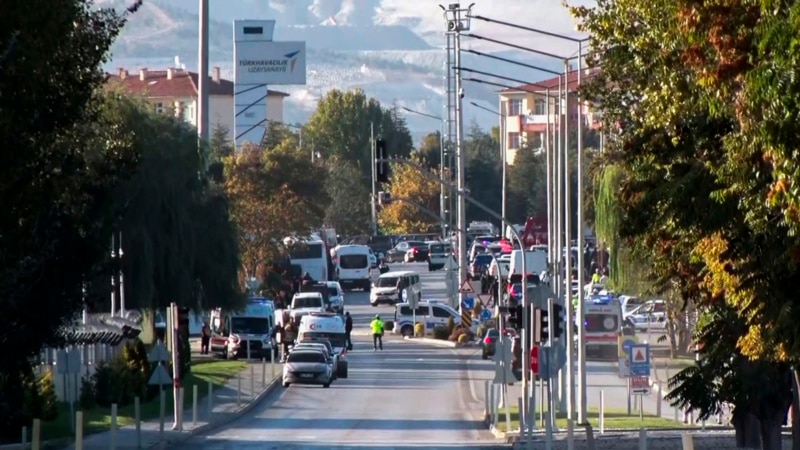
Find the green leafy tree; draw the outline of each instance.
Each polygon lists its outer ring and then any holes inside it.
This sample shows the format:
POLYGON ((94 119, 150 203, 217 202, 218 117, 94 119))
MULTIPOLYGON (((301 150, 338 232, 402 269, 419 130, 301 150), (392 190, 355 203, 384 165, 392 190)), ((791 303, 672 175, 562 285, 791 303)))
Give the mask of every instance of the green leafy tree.
POLYGON ((338 158, 333 158, 325 161, 327 173, 325 184, 326 197, 330 200, 325 210, 324 224, 335 229, 340 235, 352 236, 371 233, 371 217, 370 199, 371 193, 365 184, 361 173, 353 162, 342 161, 338 158))
POLYGON ((348 91, 332 90, 319 101, 317 108, 305 127, 304 141, 309 142, 313 150, 319 153, 323 159, 337 157, 355 164, 363 175, 367 176, 371 175, 371 153, 370 132, 371 126, 376 138, 381 137, 387 142, 388 151, 391 156, 409 156, 413 148, 413 142, 404 119, 396 108, 388 109, 382 107, 378 101, 373 98, 368 98, 361 89, 348 91))
POLYGON ((508 219, 513 223, 524 223, 528 216, 546 216, 547 206, 547 188, 546 155, 527 145, 517 151, 513 165, 507 168, 507 209, 508 219))
MULTIPOLYGON (((108 250, 114 205, 111 194, 126 168, 135 166, 135 156, 130 153, 125 137, 94 125, 99 112, 97 94, 105 78, 99 66, 106 61, 108 49, 124 24, 125 18, 110 10, 94 8, 89 1, 75 0, 54 3, 40 0, 25 2, 4 2, 0 16, 0 136, 3 142, 0 187, 3 206, 0 218, 0 292, 6 325, 0 333, 2 345, 0 375, 0 434, 17 437, 22 424, 23 380, 30 371, 29 361, 45 344, 57 344, 60 328, 82 307, 82 281, 97 270, 97 263, 108 250)), ((134 12, 139 3, 130 5, 134 12)))
POLYGON ((441 161, 441 146, 442 148, 441 133, 438 131, 428 134, 423 138, 418 149, 418 151, 424 164, 431 169, 440 167, 441 161))
MULTIPOLYGON (((477 123, 473 123, 470 128, 465 142, 466 164, 465 180, 471 197, 487 206, 497 205, 502 194, 500 149, 499 142, 492 138, 491 134, 482 131, 477 123)), ((497 221, 494 217, 467 202, 467 221, 484 220, 493 222, 497 221)), ((500 207, 495 211, 500 214, 500 207)))

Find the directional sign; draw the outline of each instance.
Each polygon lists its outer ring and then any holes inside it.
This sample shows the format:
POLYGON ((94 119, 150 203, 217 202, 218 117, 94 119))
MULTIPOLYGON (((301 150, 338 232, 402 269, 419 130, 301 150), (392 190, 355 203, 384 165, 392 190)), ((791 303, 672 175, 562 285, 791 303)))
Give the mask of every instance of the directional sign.
POLYGON ((475 292, 471 283, 469 279, 465 279, 462 284, 460 288, 459 292, 463 294, 474 294, 475 292))
POLYGON ((163 364, 158 364, 155 368, 148 382, 149 385, 156 385, 160 386, 172 384, 172 378, 163 364))
POLYGON ((650 393, 650 387, 649 376, 633 376, 630 378, 631 382, 631 393, 633 394, 646 395, 650 393))
POLYGON ((163 342, 159 340, 153 347, 148 355, 148 362, 162 362, 170 360, 170 355, 163 342))
POLYGON ((620 336, 619 340, 618 351, 618 358, 626 358, 630 355, 631 351, 631 347, 637 344, 639 342, 635 336, 620 336))
POLYGON ((474 308, 475 305, 474 298, 470 296, 465 296, 462 301, 462 307, 470 311, 474 308))
POLYGON ((651 368, 650 359, 650 349, 649 344, 637 344, 631 346, 630 358, 630 372, 632 376, 645 376, 649 377, 651 368))
POLYGON ((488 309, 483 309, 481 313, 481 319, 482 321, 486 321, 491 319, 492 315, 491 311, 488 309))
POLYGON ((489 302, 491 301, 492 297, 490 294, 480 294, 482 295, 478 295, 478 298, 484 307, 488 306, 489 302))

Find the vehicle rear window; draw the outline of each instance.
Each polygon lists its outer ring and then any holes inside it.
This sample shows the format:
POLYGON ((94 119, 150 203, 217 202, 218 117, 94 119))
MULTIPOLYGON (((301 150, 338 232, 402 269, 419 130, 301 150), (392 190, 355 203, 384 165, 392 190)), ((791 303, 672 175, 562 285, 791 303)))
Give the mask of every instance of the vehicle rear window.
POLYGON ((339 266, 343 269, 362 269, 368 267, 369 263, 367 255, 349 254, 351 255, 343 255, 339 257, 339 266))
POLYGON ((491 329, 486 333, 491 337, 499 337, 499 331, 496 329, 491 329))
POLYGON ((587 314, 585 317, 585 330, 588 332, 602 333, 603 332, 617 332, 619 328, 618 318, 617 315, 607 314, 587 314))
POLYGON ((293 308, 306 308, 321 307, 321 299, 318 297, 303 297, 301 298, 295 298, 293 302, 293 308))
POLYGON ((437 245, 430 245, 429 250, 432 253, 444 253, 444 246, 440 244, 435 244, 437 245))
POLYGON ((484 255, 477 255, 475 258, 475 263, 484 265, 485 264, 490 264, 494 256, 490 255, 482 254, 484 255))
POLYGON ((326 359, 323 353, 319 352, 313 352, 310 351, 306 352, 291 352, 288 357, 288 363, 327 363, 326 359))

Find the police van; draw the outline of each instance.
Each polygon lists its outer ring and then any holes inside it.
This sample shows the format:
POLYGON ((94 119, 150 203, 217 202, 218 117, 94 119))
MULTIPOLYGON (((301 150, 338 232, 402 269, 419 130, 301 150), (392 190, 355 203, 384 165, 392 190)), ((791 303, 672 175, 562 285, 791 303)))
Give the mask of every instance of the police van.
POLYGON ((325 340, 329 342, 333 348, 337 359, 337 378, 348 378, 348 363, 346 359, 347 348, 346 343, 346 336, 344 319, 340 316, 334 313, 328 313, 312 312, 301 318, 298 330, 297 342, 312 342, 316 340, 325 340))
MULTIPOLYGON (((423 301, 418 303, 417 307, 415 311, 410 307, 409 303, 400 303, 395 306, 394 324, 393 333, 411 337, 414 335, 414 316, 416 316, 416 321, 425 325, 425 333, 430 335, 436 326, 446 326, 451 317, 456 325, 461 323, 461 317, 458 311, 447 304, 434 301, 423 301)), ((471 329, 476 330, 478 323, 474 318, 471 329)))

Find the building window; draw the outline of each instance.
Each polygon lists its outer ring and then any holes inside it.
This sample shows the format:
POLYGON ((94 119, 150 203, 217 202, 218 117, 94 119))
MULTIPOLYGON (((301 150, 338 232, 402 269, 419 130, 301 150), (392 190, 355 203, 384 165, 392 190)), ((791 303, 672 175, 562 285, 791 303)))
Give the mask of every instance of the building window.
POLYGON ((536 99, 534 105, 534 114, 537 115, 545 115, 547 114, 546 107, 546 101, 541 99, 536 99))
POLYGON ((509 132, 507 140, 508 144, 508 148, 513 149, 517 149, 521 148, 521 134, 516 132, 509 132))
POLYGON ((155 104, 155 112, 159 114, 162 114, 164 111, 164 107, 163 103, 159 102, 155 104))
POLYGON ((508 115, 511 116, 517 116, 521 115, 523 110, 522 105, 522 99, 513 99, 508 101, 509 106, 509 110, 508 115))

